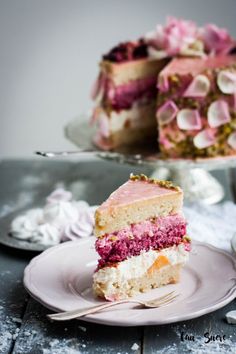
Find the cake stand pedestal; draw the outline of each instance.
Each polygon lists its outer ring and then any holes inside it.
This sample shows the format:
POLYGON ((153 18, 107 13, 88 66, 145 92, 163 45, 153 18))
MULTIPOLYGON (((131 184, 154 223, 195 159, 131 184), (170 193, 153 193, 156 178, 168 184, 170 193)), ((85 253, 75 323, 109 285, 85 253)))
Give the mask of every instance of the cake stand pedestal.
POLYGON ((153 171, 152 176, 153 178, 164 179, 169 179, 173 181, 183 189, 186 201, 192 202, 201 200, 203 202, 207 204, 214 204, 222 200, 224 196, 224 190, 223 186, 219 183, 215 177, 214 177, 208 172, 202 168, 186 169, 181 170, 175 169, 160 168, 153 171))
POLYGON ((151 151, 149 147, 122 148, 114 152, 108 151, 102 151, 95 147, 92 142, 92 138, 94 134, 94 128, 89 125, 89 120, 88 115, 82 115, 69 123, 65 128, 65 136, 79 148, 78 153, 79 155, 87 154, 108 160, 114 161, 122 164, 126 163, 132 166, 140 166, 140 173, 142 167, 152 169, 152 176, 161 179, 170 179, 184 190, 185 198, 188 202, 201 201, 207 204, 213 204, 219 202, 224 196, 224 187, 211 175, 209 171, 236 167, 236 156, 230 157, 225 157, 198 159, 194 160, 188 159, 163 159, 156 152, 157 148, 153 146, 151 151))

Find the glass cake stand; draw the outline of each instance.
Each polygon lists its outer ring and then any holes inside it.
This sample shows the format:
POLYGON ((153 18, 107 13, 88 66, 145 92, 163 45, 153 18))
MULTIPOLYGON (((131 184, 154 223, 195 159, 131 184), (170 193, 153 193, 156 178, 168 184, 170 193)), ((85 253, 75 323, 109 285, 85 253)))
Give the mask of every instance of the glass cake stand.
POLYGON ((88 115, 84 114, 69 122, 65 128, 65 136, 79 148, 78 153, 92 155, 107 160, 111 160, 123 164, 128 164, 138 166, 151 167, 153 170, 152 177, 163 179, 169 179, 173 181, 183 189, 185 194, 185 198, 190 202, 201 200, 207 204, 213 204, 219 202, 224 196, 224 187, 218 181, 209 171, 236 167, 236 157, 225 157, 193 159, 162 159, 156 151, 156 146, 151 147, 142 146, 129 148, 122 148, 112 152, 100 150, 91 142, 95 132, 95 128, 89 124, 89 120, 88 115))

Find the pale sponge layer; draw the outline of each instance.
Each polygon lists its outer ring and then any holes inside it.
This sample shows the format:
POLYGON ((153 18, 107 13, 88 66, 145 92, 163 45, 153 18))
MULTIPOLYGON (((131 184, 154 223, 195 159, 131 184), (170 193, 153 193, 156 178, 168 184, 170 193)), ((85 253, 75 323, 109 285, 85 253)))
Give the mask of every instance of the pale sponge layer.
POLYGON ((164 67, 168 63, 169 59, 155 60, 151 59, 147 60, 147 58, 143 59, 121 63, 114 63, 107 61, 101 61, 100 66, 101 71, 106 78, 112 81, 115 86, 117 86, 129 83, 133 81, 145 78, 153 77, 157 77, 157 75, 164 67))
POLYGON ((170 215, 178 214, 181 212, 183 200, 183 193, 181 189, 177 187, 169 188, 157 183, 151 183, 150 180, 146 181, 140 180, 129 180, 114 192, 110 196, 97 210, 95 216, 95 234, 97 237, 101 237, 107 234, 124 228, 132 224, 138 223, 158 216, 163 217, 170 215))

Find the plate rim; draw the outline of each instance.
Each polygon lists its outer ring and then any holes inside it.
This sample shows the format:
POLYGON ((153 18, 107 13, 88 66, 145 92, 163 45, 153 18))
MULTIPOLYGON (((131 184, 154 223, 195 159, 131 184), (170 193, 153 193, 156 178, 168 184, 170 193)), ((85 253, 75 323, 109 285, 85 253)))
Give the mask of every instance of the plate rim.
MULTIPOLYGON (((161 325, 175 323, 180 321, 184 321, 196 318, 215 311, 223 307, 229 303, 235 298, 236 294, 236 281, 234 284, 227 292, 221 300, 211 306, 208 306, 198 310, 193 313, 176 316, 165 320, 158 321, 158 319, 154 319, 146 321, 142 323, 136 323, 131 320, 131 322, 122 323, 120 320, 116 321, 110 320, 108 319, 94 318, 92 314, 78 319, 79 320, 87 322, 100 324, 104 325, 125 327, 138 326, 161 325)), ((45 307, 56 312, 66 311, 65 309, 53 306, 52 304, 48 303, 41 298, 40 294, 35 286, 30 285, 31 270, 34 266, 38 259, 45 256, 59 248, 69 247, 74 245, 74 243, 86 243, 93 239, 93 236, 88 238, 74 241, 69 241, 65 243, 54 246, 47 249, 32 259, 29 263, 24 269, 23 284, 26 290, 34 299, 40 303, 45 307), (33 288, 35 291, 30 290, 33 288)), ((221 249, 205 242, 201 242, 193 239, 193 245, 198 245, 203 246, 216 252, 222 254, 228 258, 232 261, 235 272, 235 281, 236 279, 236 258, 229 252, 221 249)))

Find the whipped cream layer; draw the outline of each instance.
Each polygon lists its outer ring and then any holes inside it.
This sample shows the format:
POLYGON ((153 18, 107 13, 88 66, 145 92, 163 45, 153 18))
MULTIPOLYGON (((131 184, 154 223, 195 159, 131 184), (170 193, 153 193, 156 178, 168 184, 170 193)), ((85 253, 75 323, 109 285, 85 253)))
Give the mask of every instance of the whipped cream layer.
POLYGON ((117 132, 123 129, 136 129, 145 128, 149 126, 154 128, 156 125, 155 121, 153 117, 155 113, 155 100, 152 102, 146 103, 146 100, 141 100, 133 104, 131 108, 127 109, 123 109, 119 112, 113 111, 108 114, 106 111, 101 108, 99 108, 96 114, 96 119, 99 132, 102 137, 109 137, 113 133, 117 132), (144 115, 145 115, 145 119, 142 119, 144 115))
POLYGON ((181 244, 160 250, 161 251, 150 250, 147 252, 143 251, 140 255, 135 257, 131 257, 123 262, 118 263, 114 266, 110 266, 100 269, 94 273, 94 282, 102 284, 106 284, 106 299, 112 298, 113 294, 117 292, 117 290, 114 285, 115 283, 119 284, 120 288, 124 288, 128 287, 128 281, 131 279, 139 278, 143 276, 150 270, 152 266, 157 265, 157 261, 160 256, 165 258, 166 261, 163 264, 159 263, 158 268, 159 269, 167 265, 175 265, 179 264, 184 265, 188 261, 189 255, 189 250, 183 242, 181 244))
POLYGON ((107 264, 123 261, 129 257, 140 255, 142 251, 157 250, 180 244, 186 234, 186 222, 183 216, 179 215, 172 215, 165 217, 160 217, 130 225, 130 226, 116 232, 110 233, 96 241, 96 250, 100 256, 98 268, 103 267, 107 264))

